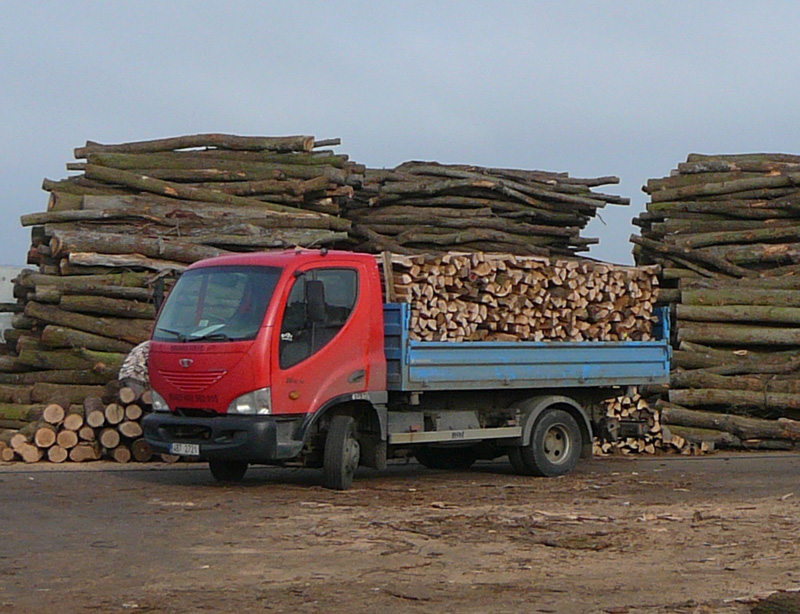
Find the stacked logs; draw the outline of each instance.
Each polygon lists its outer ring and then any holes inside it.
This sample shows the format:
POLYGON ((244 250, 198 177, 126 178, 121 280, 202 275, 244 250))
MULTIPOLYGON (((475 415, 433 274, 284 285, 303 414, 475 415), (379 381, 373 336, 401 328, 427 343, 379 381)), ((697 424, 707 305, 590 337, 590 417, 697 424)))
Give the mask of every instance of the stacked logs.
MULTIPOLYGON (((338 140, 317 141, 312 137, 244 137, 209 134, 107 146, 91 142, 75 150, 75 157, 86 161, 66 165, 81 174, 59 181, 44 180, 43 188, 50 193, 47 211, 22 216, 22 226, 31 227, 32 240, 27 262, 39 270, 24 270, 15 281, 16 304, 0 307, 15 314, 0 359, 0 385, 50 387, 46 393, 65 394, 81 402, 88 393, 81 386, 100 386, 114 379, 123 359, 134 346, 148 338, 155 314, 154 299, 168 290, 172 279, 194 261, 235 251, 250 251, 311 244, 324 245, 346 241, 349 223, 337 214, 359 184, 363 168, 341 155, 317 147, 338 144, 338 140)), ((41 402, 43 394, 34 388, 34 402, 41 402)))
POLYGON ((644 189, 651 197, 646 211, 634 221, 641 227, 641 236, 631 236, 637 263, 662 265, 660 300, 672 305, 675 318, 674 358, 670 389, 660 405, 664 422, 688 440, 718 447, 794 448, 800 441, 800 389, 795 385, 800 363, 800 245, 800 156, 777 154, 755 154, 716 156, 692 154, 667 178, 649 180, 644 189))
POLYGON ((552 341, 599 341, 648 340, 652 338, 653 309, 657 293, 655 269, 648 267, 626 267, 585 260, 552 259, 504 254, 449 253, 442 255, 392 256, 392 292, 394 300, 411 304, 411 336, 419 340, 452 341, 552 341))
POLYGON ((105 458, 124 463, 134 460, 143 462, 151 459, 152 451, 142 436, 141 418, 150 410, 149 392, 138 387, 108 385, 95 391, 88 391, 80 402, 63 395, 46 404, 36 405, 0 405, 0 424, 19 427, 0 429, 0 459, 4 461, 21 460, 30 464, 45 459, 53 463, 90 461, 105 458))
POLYGON ((439 164, 434 162, 406 162, 390 170, 366 170, 364 184, 347 207, 346 217, 353 222, 352 234, 359 242, 357 249, 364 251, 388 251, 404 254, 447 251, 494 252, 544 256, 571 255, 588 250, 598 240, 579 236, 581 229, 608 203, 627 205, 629 200, 621 197, 594 192, 591 187, 620 182, 616 176, 591 179, 572 178, 566 173, 439 164))

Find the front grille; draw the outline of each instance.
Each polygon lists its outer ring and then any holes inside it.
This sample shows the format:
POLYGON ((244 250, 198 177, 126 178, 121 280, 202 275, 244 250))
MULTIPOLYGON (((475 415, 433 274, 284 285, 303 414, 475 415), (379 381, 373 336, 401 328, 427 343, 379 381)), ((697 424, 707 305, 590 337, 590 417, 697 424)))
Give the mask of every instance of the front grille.
POLYGON ((226 370, 219 370, 203 372, 189 372, 165 370, 160 370, 159 373, 167 382, 179 390, 186 392, 198 392, 204 390, 218 381, 226 374, 226 370))
POLYGON ((175 413, 183 417, 206 418, 214 418, 219 416, 220 414, 214 410, 198 408, 191 408, 177 407, 175 413))

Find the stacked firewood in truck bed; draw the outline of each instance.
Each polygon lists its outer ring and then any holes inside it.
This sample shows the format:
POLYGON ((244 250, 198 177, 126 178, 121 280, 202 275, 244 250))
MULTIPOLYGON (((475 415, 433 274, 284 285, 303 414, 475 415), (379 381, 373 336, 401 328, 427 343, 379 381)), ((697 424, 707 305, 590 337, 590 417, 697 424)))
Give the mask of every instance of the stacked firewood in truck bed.
POLYGON ((567 173, 440 164, 432 162, 406 162, 390 170, 367 170, 364 183, 346 209, 346 215, 353 223, 351 234, 359 241, 358 249, 409 254, 449 251, 495 252, 525 255, 572 255, 585 251, 598 240, 580 236, 580 231, 608 203, 628 205, 628 199, 592 191, 593 187, 620 182, 616 176, 587 179, 569 177, 567 173))
POLYGON ((667 178, 650 180, 644 189, 651 197, 646 211, 634 222, 641 227, 641 236, 632 236, 638 264, 662 264, 660 301, 671 304, 675 318, 674 336, 674 367, 669 390, 661 404, 663 421, 673 434, 696 445, 756 448, 794 448, 800 440, 800 306, 800 156, 775 154, 709 156, 693 154, 667 178))
POLYGON ((393 282, 391 292, 395 301, 411 303, 411 338, 430 341, 599 341, 650 340, 657 292, 656 267, 627 267, 586 260, 551 259, 507 254, 448 253, 443 255, 392 256, 393 282))

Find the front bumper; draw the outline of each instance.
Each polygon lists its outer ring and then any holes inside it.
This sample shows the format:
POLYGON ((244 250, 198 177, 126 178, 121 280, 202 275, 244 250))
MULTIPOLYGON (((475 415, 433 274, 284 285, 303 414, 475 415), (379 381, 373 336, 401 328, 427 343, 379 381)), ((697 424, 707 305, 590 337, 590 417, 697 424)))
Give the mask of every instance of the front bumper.
POLYGON ((150 413, 142 421, 145 438, 155 452, 170 453, 170 443, 199 444, 200 458, 204 460, 237 460, 252 463, 273 463, 296 458, 302 450, 303 442, 292 439, 298 420, 279 420, 272 416, 223 416, 208 418, 187 417, 165 413, 150 413))

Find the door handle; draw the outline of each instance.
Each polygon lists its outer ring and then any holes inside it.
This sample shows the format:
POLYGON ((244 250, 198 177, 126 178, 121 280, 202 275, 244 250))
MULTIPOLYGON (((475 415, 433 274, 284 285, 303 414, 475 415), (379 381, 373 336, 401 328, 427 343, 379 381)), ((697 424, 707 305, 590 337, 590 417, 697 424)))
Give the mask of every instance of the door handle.
POLYGON ((365 379, 366 373, 365 369, 361 369, 350 374, 348 378, 348 383, 354 384, 359 382, 365 379))

